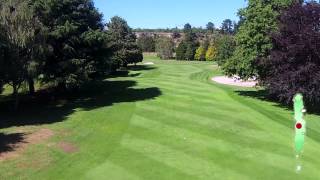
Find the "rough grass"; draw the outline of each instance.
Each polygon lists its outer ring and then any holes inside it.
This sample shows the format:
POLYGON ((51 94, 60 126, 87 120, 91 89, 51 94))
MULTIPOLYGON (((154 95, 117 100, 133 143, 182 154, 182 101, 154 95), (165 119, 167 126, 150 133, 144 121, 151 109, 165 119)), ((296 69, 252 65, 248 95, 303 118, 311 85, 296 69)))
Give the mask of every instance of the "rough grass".
POLYGON ((22 125, 26 128, 37 124, 39 128, 49 128, 55 132, 55 136, 44 143, 30 146, 26 152, 18 158, 0 162, 0 179, 160 179, 303 179, 318 179, 320 175, 320 117, 315 115, 308 115, 306 119, 308 123, 308 133, 304 155, 302 159, 303 171, 299 174, 295 173, 296 160, 293 151, 293 115, 291 111, 276 104, 262 100, 255 95, 260 92, 253 89, 236 88, 215 84, 209 80, 212 76, 220 73, 216 66, 206 62, 161 61, 154 57, 146 57, 145 61, 154 62, 155 66, 136 66, 129 74, 109 79, 103 82, 91 85, 88 89, 59 106, 55 104, 31 107, 18 115, 5 115, 1 120, 9 120, 16 123, 5 123, 0 132, 13 133, 22 125), (70 142, 78 149, 73 153, 67 153, 54 145, 62 142, 70 142), (16 121, 28 121, 31 123, 20 123, 16 121))

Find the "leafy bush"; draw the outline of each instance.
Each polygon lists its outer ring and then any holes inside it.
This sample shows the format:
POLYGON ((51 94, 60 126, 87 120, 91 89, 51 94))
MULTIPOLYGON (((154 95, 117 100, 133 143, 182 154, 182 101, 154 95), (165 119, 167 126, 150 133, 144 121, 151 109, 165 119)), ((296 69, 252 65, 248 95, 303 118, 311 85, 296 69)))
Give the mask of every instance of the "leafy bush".
POLYGON ((282 102, 289 104, 296 93, 301 93, 305 96, 305 100, 309 106, 312 105, 319 104, 320 100, 320 43, 319 45, 320 39, 320 5, 316 2, 303 4, 296 3, 283 12, 280 18, 280 32, 272 35, 274 47, 271 51, 269 58, 261 59, 260 64, 263 73, 261 73, 260 78, 270 94, 282 102))
POLYGON ((205 59, 206 51, 204 47, 202 46, 201 46, 196 50, 195 59, 195 60, 204 61, 205 59))

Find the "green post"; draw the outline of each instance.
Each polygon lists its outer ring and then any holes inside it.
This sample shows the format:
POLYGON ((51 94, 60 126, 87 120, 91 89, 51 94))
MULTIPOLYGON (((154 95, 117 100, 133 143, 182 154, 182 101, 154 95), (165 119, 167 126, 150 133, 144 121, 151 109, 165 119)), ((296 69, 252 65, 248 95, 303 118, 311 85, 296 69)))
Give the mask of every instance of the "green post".
POLYGON ((303 149, 306 130, 306 123, 303 117, 305 110, 304 108, 303 97, 301 94, 296 94, 293 100, 294 102, 294 110, 295 126, 295 149, 297 156, 301 155, 303 149))

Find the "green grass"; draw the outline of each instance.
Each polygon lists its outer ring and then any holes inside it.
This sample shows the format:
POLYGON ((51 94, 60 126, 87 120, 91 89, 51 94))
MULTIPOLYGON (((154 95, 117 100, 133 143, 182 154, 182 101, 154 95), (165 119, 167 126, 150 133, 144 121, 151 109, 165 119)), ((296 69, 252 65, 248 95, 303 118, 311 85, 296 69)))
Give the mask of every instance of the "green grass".
POLYGON ((161 61, 154 57, 146 57, 144 62, 155 62, 153 66, 139 66, 135 68, 126 76, 112 78, 91 86, 83 92, 76 94, 66 102, 51 103, 46 106, 41 105, 24 110, 18 114, 7 114, 0 118, 6 122, 0 131, 9 134, 15 133, 21 128, 34 130, 42 128, 51 128, 56 134, 46 142, 29 146, 27 150, 17 158, 0 162, 0 179, 135 179, 233 179, 318 179, 320 175, 320 117, 315 115, 308 115, 306 119, 308 123, 308 134, 304 154, 302 159, 303 169, 300 174, 295 173, 296 162, 293 147, 293 115, 291 111, 274 103, 255 98, 259 92, 253 89, 237 88, 216 84, 210 81, 210 77, 221 73, 217 67, 208 62, 193 62, 161 61), (65 153, 54 145, 62 141, 69 142, 78 147, 78 151, 74 153, 65 153))

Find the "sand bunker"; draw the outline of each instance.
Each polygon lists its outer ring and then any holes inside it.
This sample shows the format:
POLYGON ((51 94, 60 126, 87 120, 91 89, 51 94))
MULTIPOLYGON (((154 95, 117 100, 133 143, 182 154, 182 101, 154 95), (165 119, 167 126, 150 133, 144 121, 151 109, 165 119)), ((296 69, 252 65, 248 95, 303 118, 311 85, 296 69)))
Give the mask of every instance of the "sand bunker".
POLYGON ((154 63, 152 62, 146 62, 142 64, 146 65, 154 65, 154 63))
POLYGON ((211 79, 215 82, 222 84, 230 85, 234 86, 247 87, 255 87, 257 85, 257 81, 253 80, 253 79, 246 81, 241 80, 239 77, 234 77, 220 76, 216 76, 218 77, 214 77, 211 79))

